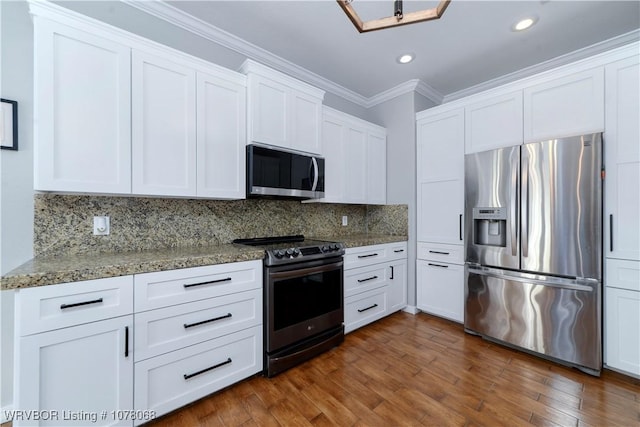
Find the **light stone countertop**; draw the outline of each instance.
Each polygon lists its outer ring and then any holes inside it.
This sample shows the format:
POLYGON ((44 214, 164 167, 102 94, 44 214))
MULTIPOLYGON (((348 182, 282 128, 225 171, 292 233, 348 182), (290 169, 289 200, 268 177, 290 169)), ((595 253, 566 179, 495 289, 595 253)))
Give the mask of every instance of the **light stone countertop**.
MULTIPOLYGON (((189 247, 130 252, 115 252, 64 256, 58 257, 37 257, 13 270, 1 278, 0 289, 7 290, 33 287, 143 273, 236 262, 264 259, 264 252, 261 248, 231 244, 189 247)), ((339 236, 314 236, 313 239, 341 242, 348 248, 406 241, 407 236, 400 236, 369 234, 355 234, 339 236)))

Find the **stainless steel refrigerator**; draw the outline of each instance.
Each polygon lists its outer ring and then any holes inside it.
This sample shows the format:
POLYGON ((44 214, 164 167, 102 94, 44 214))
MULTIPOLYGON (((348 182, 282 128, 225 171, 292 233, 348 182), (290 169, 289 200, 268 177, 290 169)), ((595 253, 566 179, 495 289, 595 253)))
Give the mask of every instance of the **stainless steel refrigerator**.
POLYGON ((601 324, 602 268, 602 190, 603 182, 602 135, 598 134, 551 140, 465 155, 465 246, 466 252, 465 327, 466 331, 576 367, 593 375, 599 375, 602 365, 601 324))

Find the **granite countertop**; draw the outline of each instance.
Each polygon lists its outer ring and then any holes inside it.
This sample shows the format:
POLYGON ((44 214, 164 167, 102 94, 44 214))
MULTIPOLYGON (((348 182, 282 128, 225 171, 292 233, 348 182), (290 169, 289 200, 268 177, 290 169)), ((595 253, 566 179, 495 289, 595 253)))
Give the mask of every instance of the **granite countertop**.
MULTIPOLYGON (((5 290, 35 287, 70 282, 184 268, 262 259, 265 252, 259 248, 232 244, 176 248, 158 250, 130 252, 104 253, 35 258, 20 266, 1 278, 0 289, 5 290)), ((398 242, 407 240, 407 236, 376 235, 368 234, 356 234, 340 236, 314 236, 313 239, 344 242, 347 248, 398 242)))

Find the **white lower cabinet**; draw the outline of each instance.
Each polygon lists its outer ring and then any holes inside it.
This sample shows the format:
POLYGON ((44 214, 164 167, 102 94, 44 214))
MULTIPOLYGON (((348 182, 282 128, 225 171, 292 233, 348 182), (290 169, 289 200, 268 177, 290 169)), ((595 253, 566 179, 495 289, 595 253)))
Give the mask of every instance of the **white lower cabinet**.
POLYGON ((446 263, 438 261, 417 260, 417 308, 425 312, 439 316, 458 322, 462 323, 464 319, 464 268, 462 265, 446 263))
POLYGON ((407 305, 407 246, 406 242, 366 246, 347 249, 345 255, 344 286, 345 303, 344 308, 345 332, 347 333, 401 309, 407 305))
POLYGON ((132 425, 130 412, 133 408, 133 318, 130 310, 132 276, 121 277, 19 290, 16 297, 16 352, 14 385, 15 401, 14 409, 22 411, 13 421, 13 426, 34 425, 78 426, 96 425, 103 426, 121 426, 132 425), (112 298, 114 289, 121 289, 122 282, 129 282, 129 296, 122 295, 119 302, 112 298), (130 312, 126 315, 103 319, 104 313, 117 311, 119 307, 130 312), (57 322, 39 322, 43 311, 57 322), (91 292, 73 294, 85 283, 91 292), (77 319, 77 323, 71 326, 65 319, 77 319), (21 327, 24 325, 38 325, 38 329, 21 327), (38 310, 33 307, 46 307, 46 310, 38 310))
MULTIPOLYGON (((198 344, 136 363, 135 372, 135 400, 136 410, 142 412, 151 410, 158 416, 164 414, 256 373, 262 370, 262 325, 260 325, 198 344)), ((141 419, 136 425, 145 422, 141 419)))

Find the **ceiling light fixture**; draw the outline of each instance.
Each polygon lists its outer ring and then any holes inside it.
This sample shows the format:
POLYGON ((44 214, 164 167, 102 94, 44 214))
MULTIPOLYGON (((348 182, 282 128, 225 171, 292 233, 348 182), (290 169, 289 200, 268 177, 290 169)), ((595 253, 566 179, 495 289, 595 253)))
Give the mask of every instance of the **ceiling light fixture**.
POLYGON ((515 31, 522 31, 531 27, 536 21, 536 19, 532 17, 528 17, 530 18, 525 18, 520 20, 512 26, 512 30, 515 31))
POLYGON ((354 0, 336 0, 345 13, 360 33, 372 31, 436 19, 439 19, 445 11, 451 0, 441 0, 436 7, 408 13, 403 13, 403 0, 394 0, 393 16, 363 22, 351 4, 354 0))
POLYGON ((414 60, 415 56, 413 55, 415 54, 407 53, 398 57, 397 60, 400 64, 405 64, 409 63, 414 60))

